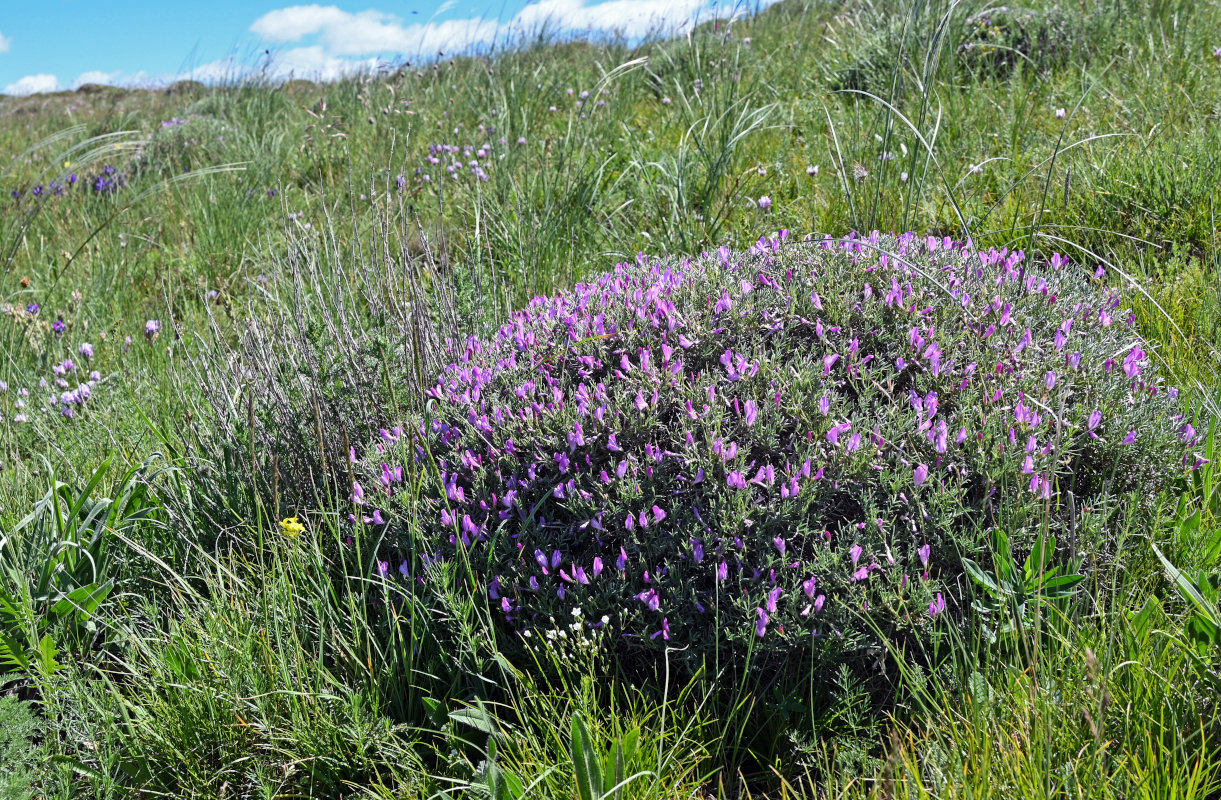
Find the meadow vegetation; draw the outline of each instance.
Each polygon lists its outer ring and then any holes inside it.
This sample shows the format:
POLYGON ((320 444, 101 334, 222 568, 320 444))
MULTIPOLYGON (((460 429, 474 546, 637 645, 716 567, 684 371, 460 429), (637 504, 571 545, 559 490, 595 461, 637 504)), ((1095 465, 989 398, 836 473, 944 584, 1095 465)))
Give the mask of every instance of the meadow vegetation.
POLYGON ((1008 6, 938 0, 782 1, 762 10, 639 43, 535 37, 484 54, 439 58, 327 83, 273 80, 256 67, 222 82, 0 98, 0 515, 0 797, 608 797, 921 797, 1208 798, 1221 794, 1221 492, 1216 469, 1221 288, 1215 207, 1221 174, 1221 3, 1166 0, 1008 6))

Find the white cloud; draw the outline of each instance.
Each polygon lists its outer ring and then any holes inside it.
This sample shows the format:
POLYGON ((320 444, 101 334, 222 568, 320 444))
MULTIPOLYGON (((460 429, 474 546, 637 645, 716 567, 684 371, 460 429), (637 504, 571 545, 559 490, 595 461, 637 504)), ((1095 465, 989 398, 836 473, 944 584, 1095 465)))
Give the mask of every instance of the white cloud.
MULTIPOLYGON (((723 0, 533 0, 507 22, 479 17, 442 20, 436 18, 457 4, 447 0, 429 20, 407 24, 397 16, 374 9, 351 13, 333 5, 316 4, 287 6, 259 16, 248 28, 264 46, 279 45, 286 49, 272 50, 270 59, 256 67, 240 63, 235 54, 194 68, 179 76, 213 83, 258 74, 274 78, 299 77, 326 80, 377 68, 381 59, 399 57, 413 59, 508 44, 544 30, 552 34, 618 34, 634 40, 650 34, 669 34, 702 19, 740 15, 741 3, 722 7, 723 0)), ((756 0, 762 8, 777 0, 756 0)))
POLYGON ((594 31, 619 33, 630 38, 640 37, 660 29, 664 30, 696 19, 708 8, 704 0, 614 0, 588 5, 580 0, 541 0, 528 4, 514 19, 510 26, 518 32, 528 32, 544 26, 571 31, 594 31))
POLYGON ((120 74, 120 71, 108 72, 97 70, 92 70, 81 73, 72 83, 73 88, 78 87, 84 84, 99 84, 108 85, 114 83, 120 74))
POLYGON ((0 53, 4 53, 9 51, 11 47, 12 38, 7 37, 0 31, 0 53))
POLYGON ((394 54, 413 57, 466 50, 546 29, 565 32, 618 33, 633 39, 659 30, 665 31, 712 13, 708 0, 612 0, 589 4, 582 0, 536 0, 506 23, 480 17, 405 24, 396 16, 373 9, 354 13, 333 6, 311 5, 292 6, 269 12, 254 21, 249 30, 265 42, 281 44, 298 43, 312 36, 317 40, 308 47, 322 47, 322 52, 310 56, 327 69, 336 68, 328 59, 334 56, 370 56, 376 54, 394 54))
POLYGON ((60 87, 57 75, 45 74, 28 75, 4 87, 3 93, 10 95, 26 95, 36 93, 57 91, 60 87))
MULTIPOLYGON (((305 36, 319 33, 329 26, 342 23, 345 19, 356 16, 333 6, 314 5, 295 6, 274 10, 260 17, 251 25, 250 30, 265 41, 276 43, 296 42, 305 36)), ((363 12, 379 16, 384 16, 376 12, 363 12)))
POLYGON ((375 68, 377 64, 377 59, 355 60, 340 58, 325 51, 323 47, 316 45, 290 49, 277 54, 272 66, 274 74, 281 76, 292 76, 321 80, 331 80, 352 73, 375 68))

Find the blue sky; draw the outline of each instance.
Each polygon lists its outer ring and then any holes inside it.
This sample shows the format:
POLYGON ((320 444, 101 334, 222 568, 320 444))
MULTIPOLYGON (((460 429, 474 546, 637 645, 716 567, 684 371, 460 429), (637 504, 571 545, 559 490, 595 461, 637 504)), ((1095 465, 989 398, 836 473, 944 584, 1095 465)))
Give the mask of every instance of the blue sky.
POLYGON ((572 32, 618 32, 634 38, 662 27, 676 27, 709 14, 712 0, 380 0, 308 4, 253 0, 9 0, 0 15, 0 91, 11 95, 71 88, 81 83, 160 84, 180 77, 219 78, 248 66, 269 49, 272 69, 276 74, 325 79, 395 58, 416 58, 480 47, 541 26, 572 32))

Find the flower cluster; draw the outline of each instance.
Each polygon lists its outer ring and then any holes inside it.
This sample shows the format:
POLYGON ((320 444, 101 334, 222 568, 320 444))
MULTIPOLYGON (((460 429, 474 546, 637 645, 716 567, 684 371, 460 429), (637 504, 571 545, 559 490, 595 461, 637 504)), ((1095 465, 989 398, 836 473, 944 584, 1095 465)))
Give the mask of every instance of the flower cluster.
MULTIPOLYGON (((24 305, 0 304, 0 318, 7 318, 14 328, 14 339, 20 337, 37 363, 46 365, 23 371, 20 361, 14 360, 0 376, 0 421, 19 425, 31 422, 36 411, 50 419, 76 420, 90 405, 104 381, 93 342, 72 340, 72 332, 76 324, 57 313, 53 321, 41 318, 42 306, 31 300, 24 305)), ((151 341, 157 337, 161 324, 155 319, 145 323, 145 335, 151 341)), ((122 348, 125 353, 131 347, 131 337, 127 336, 122 348)), ((100 332, 98 342, 105 342, 108 334, 100 332)), ((80 294, 74 294, 73 302, 79 302, 80 294)))
MULTIPOLYGON (((492 155, 493 146, 489 143, 480 146, 472 145, 435 144, 429 145, 423 164, 415 169, 412 182, 417 186, 432 183, 434 176, 441 177, 447 176, 452 180, 456 181, 468 176, 479 181, 489 181, 489 176, 485 170, 492 155)), ((396 188, 399 192, 405 191, 408 181, 404 175, 398 175, 395 180, 396 188)))
POLYGON ((873 646, 872 629, 916 636, 947 612, 943 581, 961 576, 961 557, 983 545, 990 525, 1005 525, 1019 545, 1044 524, 1067 530, 1067 491, 1086 503, 1132 491, 1152 492, 1200 460, 1174 391, 1161 383, 1119 293, 1059 256, 1035 264, 1020 251, 978 250, 969 242, 908 234, 790 243, 784 231, 740 254, 724 248, 691 260, 638 258, 563 295, 535 299, 490 336, 451 343, 452 362, 428 392, 429 414, 383 433, 359 462, 351 496, 403 575, 427 583, 425 565, 463 558, 480 567, 487 600, 506 625, 523 634, 577 604, 595 629, 606 625, 623 648, 677 646, 698 657, 717 652, 785 653, 810 646, 825 655, 873 646), (404 469, 424 483, 404 492, 404 469))

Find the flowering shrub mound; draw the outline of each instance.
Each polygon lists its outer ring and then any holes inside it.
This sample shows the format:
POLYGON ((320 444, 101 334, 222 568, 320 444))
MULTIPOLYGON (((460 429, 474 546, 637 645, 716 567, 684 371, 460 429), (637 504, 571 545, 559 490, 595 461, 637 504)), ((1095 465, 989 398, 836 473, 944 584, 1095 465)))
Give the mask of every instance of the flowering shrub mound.
POLYGON ((824 655, 869 646, 872 626, 897 636, 920 634, 946 609, 946 585, 1000 524, 1019 547, 1043 525, 1068 530, 1067 491, 1084 506, 1105 495, 1153 491, 1192 464, 1195 432, 1181 418, 1175 391, 1161 385, 1119 294, 1058 256, 1036 265, 1019 252, 976 251, 968 244, 910 234, 793 244, 782 235, 739 255, 724 249, 691 261, 642 257, 554 299, 537 298, 491 336, 452 345, 453 360, 430 391, 429 415, 383 434, 359 463, 353 498, 384 543, 382 573, 426 588, 439 580, 438 564, 469 564, 497 619, 523 635, 579 617, 628 650, 674 646, 698 657, 720 652, 775 654, 811 646, 824 655))

